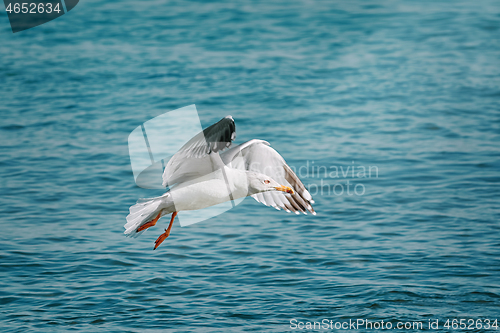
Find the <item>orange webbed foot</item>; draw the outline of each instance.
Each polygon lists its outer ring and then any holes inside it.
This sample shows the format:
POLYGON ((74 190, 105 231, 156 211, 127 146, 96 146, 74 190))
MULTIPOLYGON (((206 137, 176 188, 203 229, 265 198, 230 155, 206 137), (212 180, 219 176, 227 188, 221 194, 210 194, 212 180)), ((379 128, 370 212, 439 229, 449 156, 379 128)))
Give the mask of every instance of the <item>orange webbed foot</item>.
POLYGON ((155 242, 155 245, 154 250, 156 250, 161 243, 170 235, 170 233, 173 223, 174 219, 177 214, 177 212, 174 212, 172 215, 169 226, 168 227, 163 234, 160 235, 155 242))
POLYGON ((154 250, 156 250, 161 243, 169 236, 170 232, 169 230, 168 232, 166 228, 165 231, 165 232, 159 236, 155 242, 155 245, 154 250))
POLYGON ((136 232, 139 232, 144 230, 150 227, 154 226, 161 216, 161 212, 162 214, 161 210, 160 212, 156 217, 156 218, 151 221, 146 223, 138 228, 136 232))

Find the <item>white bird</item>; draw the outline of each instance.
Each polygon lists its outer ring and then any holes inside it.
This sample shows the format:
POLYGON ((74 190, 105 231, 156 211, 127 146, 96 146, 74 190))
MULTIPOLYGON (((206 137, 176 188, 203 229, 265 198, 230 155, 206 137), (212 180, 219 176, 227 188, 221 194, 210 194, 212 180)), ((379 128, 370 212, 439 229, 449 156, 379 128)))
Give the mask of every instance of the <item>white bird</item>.
POLYGON ((155 225, 162 216, 172 214, 168 228, 155 242, 154 250, 169 236, 175 216, 181 211, 202 209, 228 201, 250 196, 265 205, 291 212, 307 214, 306 211, 316 214, 311 204, 314 203, 310 194, 295 173, 286 163, 282 156, 265 141, 254 139, 220 153, 219 152, 230 146, 236 135, 234 119, 228 116, 204 130, 187 142, 168 162, 163 173, 163 186, 168 186, 169 190, 160 197, 139 200, 135 205, 131 206, 124 232, 127 236, 138 236, 146 229, 155 225))

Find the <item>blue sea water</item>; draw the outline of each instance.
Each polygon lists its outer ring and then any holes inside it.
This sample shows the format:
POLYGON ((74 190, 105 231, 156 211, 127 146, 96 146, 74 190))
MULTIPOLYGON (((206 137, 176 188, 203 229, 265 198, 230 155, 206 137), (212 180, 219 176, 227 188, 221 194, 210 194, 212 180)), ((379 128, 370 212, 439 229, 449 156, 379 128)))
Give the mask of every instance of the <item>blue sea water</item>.
MULTIPOLYGON (((500 320, 500 7, 499 1, 162 1, 87 1, 82 1, 70 13, 41 26, 12 35, 5 11, 0 12, 0 187, 0 326, 2 332, 151 332, 304 331, 291 327, 290 320, 343 322, 360 319, 390 323, 439 321, 439 331, 453 331, 442 326, 449 319, 474 320, 474 326, 453 332, 494 331, 475 327, 477 319, 500 320), (181 229, 176 221, 170 237, 154 252, 154 241, 168 223, 167 217, 136 240, 123 237, 123 226, 129 207, 139 198, 161 194, 135 186, 126 139, 134 128, 162 113, 195 103, 204 127, 229 114, 235 118, 239 143, 256 137, 270 142, 298 172, 313 194, 318 215, 297 216, 265 207, 251 199, 222 215, 181 229)), ((358 331, 383 331, 361 327, 358 331)))

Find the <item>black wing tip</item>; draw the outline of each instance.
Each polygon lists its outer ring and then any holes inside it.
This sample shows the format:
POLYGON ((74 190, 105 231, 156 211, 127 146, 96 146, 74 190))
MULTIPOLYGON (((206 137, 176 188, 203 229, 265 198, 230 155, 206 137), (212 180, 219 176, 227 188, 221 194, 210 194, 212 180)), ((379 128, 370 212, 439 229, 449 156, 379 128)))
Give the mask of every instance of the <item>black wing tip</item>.
POLYGON ((236 128, 234 120, 232 116, 228 115, 216 123, 208 127, 203 130, 203 134, 207 145, 204 153, 207 154, 214 152, 216 153, 226 148, 230 147, 232 142, 236 137, 236 128))

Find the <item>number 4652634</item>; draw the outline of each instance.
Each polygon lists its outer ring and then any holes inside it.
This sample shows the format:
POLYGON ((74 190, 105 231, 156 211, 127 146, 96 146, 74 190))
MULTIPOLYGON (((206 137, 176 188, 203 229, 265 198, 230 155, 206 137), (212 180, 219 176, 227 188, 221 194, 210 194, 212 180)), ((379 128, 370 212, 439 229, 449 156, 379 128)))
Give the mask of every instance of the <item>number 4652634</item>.
POLYGON ((7 12, 10 13, 15 12, 13 13, 34 14, 40 14, 45 12, 49 14, 53 12, 59 13, 61 11, 59 7, 59 3, 58 2, 54 8, 52 3, 14 3, 13 6, 10 2, 6 9, 7 12))
POLYGON ((498 330, 498 324, 497 319, 491 321, 488 319, 481 320, 481 319, 474 320, 472 319, 467 320, 465 319, 459 319, 461 320, 456 319, 450 320, 448 319, 444 325, 444 328, 451 329, 482 329, 480 328, 488 329, 493 328, 498 330))

